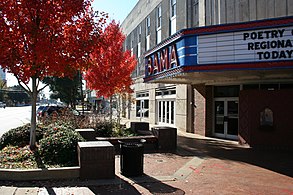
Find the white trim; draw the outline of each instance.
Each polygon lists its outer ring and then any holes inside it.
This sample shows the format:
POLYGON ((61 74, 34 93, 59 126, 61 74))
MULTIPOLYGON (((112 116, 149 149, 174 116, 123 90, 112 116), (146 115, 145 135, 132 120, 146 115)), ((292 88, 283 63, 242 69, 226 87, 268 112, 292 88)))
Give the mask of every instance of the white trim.
POLYGON ((162 95, 156 96, 156 100, 163 100, 176 99, 176 94, 171 94, 173 95, 162 95))

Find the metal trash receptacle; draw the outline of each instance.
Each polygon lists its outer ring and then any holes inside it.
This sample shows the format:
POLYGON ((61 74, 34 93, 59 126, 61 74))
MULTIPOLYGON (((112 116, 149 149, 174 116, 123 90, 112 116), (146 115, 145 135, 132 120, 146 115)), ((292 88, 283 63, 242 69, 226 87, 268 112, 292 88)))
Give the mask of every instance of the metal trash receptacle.
POLYGON ((144 151, 144 142, 147 140, 142 139, 136 142, 124 142, 119 140, 120 146, 120 162, 121 174, 125 176, 139 176, 143 175, 143 171, 144 151))

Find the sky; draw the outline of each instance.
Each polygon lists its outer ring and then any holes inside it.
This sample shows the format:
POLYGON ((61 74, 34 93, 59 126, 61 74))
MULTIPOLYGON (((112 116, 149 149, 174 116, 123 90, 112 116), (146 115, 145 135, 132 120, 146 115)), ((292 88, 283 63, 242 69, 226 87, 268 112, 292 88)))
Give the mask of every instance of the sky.
POLYGON ((108 13, 109 15, 110 20, 114 20, 113 19, 121 24, 128 14, 134 7, 138 1, 139 0, 94 0, 93 4, 92 4, 95 11, 103 11, 108 13))
MULTIPOLYGON (((138 1, 139 0, 94 0, 94 2, 92 4, 94 10, 97 11, 103 11, 107 13, 111 22, 112 19, 121 24, 128 14, 134 7, 138 1)), ((17 81, 13 75, 8 73, 7 74, 7 85, 10 86, 18 85, 17 81)))

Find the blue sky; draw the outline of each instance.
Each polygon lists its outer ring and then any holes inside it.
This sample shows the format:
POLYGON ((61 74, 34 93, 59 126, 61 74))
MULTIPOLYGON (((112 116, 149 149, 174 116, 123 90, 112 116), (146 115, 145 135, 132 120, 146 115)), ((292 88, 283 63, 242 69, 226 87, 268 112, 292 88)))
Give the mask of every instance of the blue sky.
POLYGON ((113 19, 121 24, 128 14, 134 7, 138 1, 139 0, 94 0, 94 1, 92 4, 94 8, 95 11, 103 11, 108 13, 111 21, 113 19))

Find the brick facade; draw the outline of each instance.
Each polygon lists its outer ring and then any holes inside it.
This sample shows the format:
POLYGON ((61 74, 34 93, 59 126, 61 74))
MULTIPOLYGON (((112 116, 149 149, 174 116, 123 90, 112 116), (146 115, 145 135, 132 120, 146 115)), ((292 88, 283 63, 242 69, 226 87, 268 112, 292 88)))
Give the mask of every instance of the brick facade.
POLYGON ((293 148, 293 143, 291 139, 293 136, 293 117, 292 113, 293 107, 293 90, 288 89, 288 90, 282 89, 284 90, 276 90, 272 91, 264 90, 244 90, 240 92, 239 101, 240 105, 239 113, 240 117, 239 124, 239 133, 243 140, 251 146, 277 147, 288 148, 293 148), (270 109, 272 112, 272 125, 261 125, 261 113, 266 109, 270 109))

